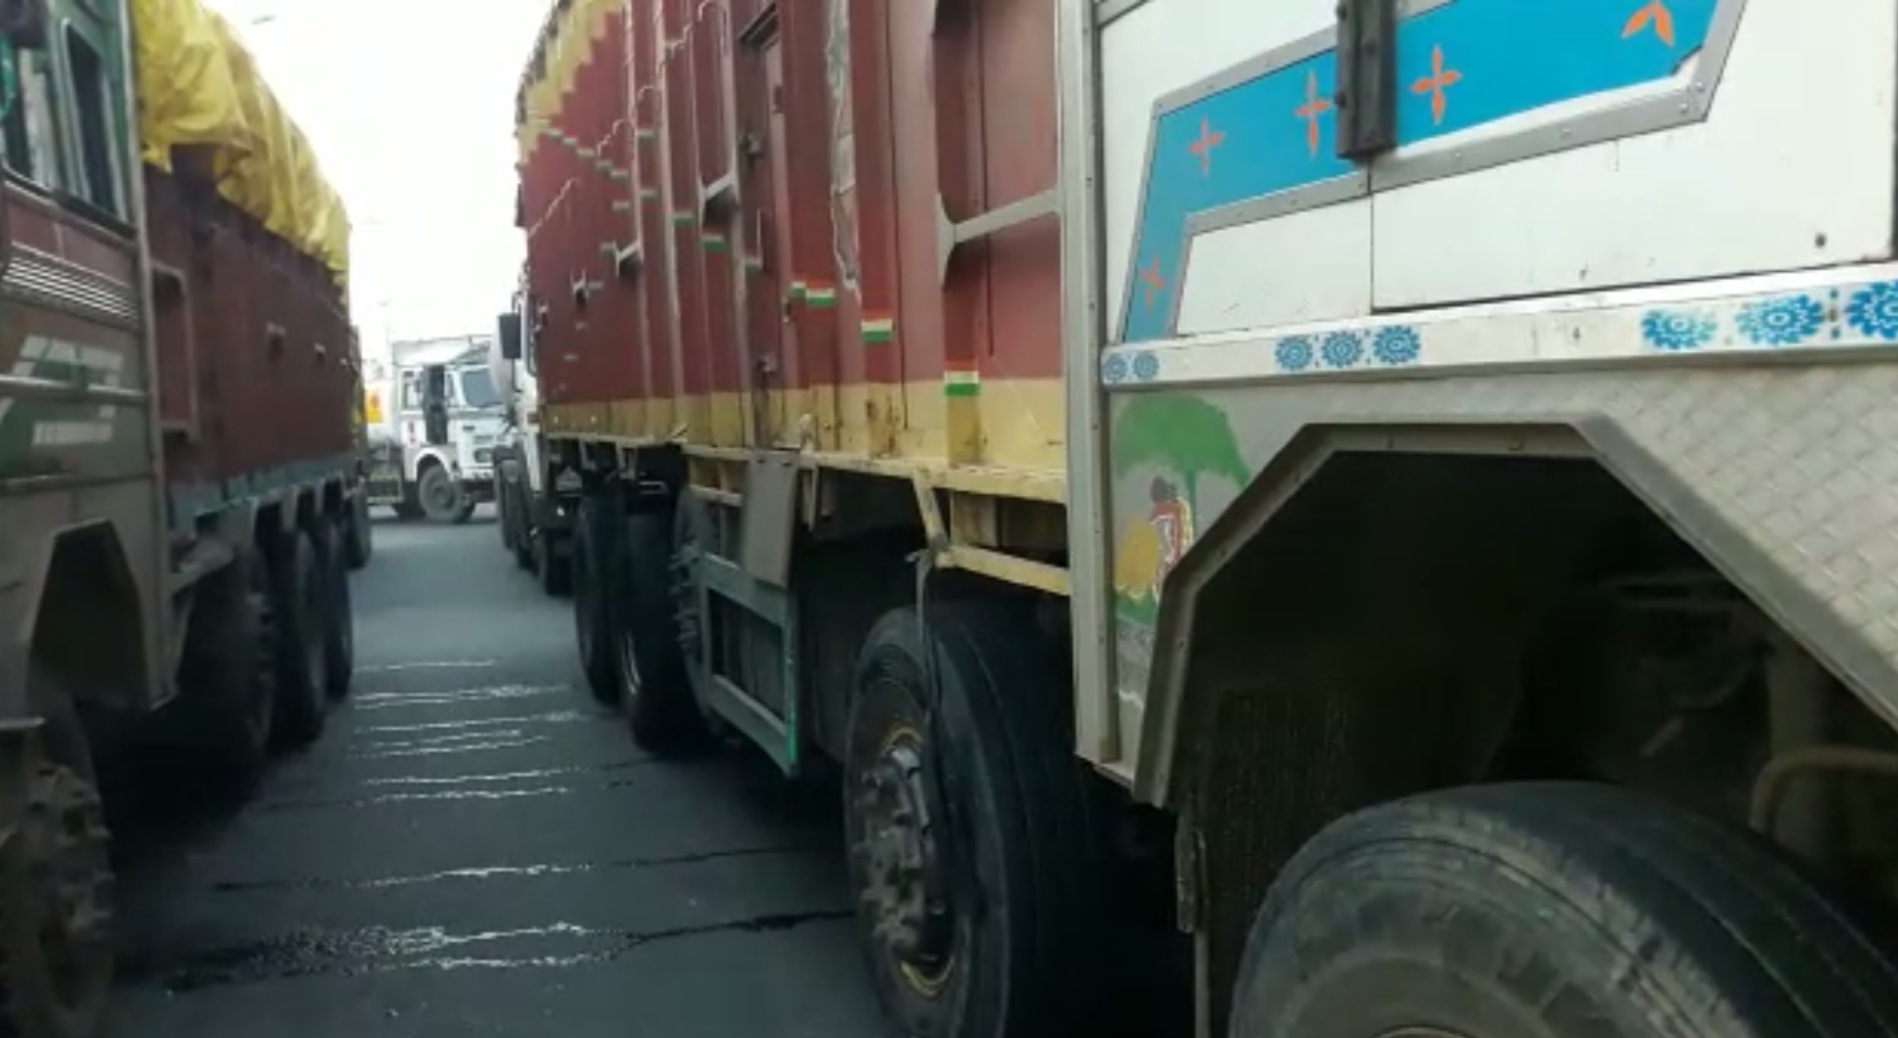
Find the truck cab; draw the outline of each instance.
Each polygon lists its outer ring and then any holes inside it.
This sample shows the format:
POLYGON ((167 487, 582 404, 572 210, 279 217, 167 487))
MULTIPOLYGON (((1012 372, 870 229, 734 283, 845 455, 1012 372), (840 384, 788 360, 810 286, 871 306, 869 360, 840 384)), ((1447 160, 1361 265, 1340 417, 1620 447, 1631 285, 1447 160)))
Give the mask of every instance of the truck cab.
POLYGON ((390 505, 401 518, 465 523, 478 503, 492 498, 494 448, 503 428, 505 407, 488 361, 489 336, 458 336, 453 338, 394 344, 395 360, 383 390, 392 400, 387 418, 380 427, 377 462, 372 472, 373 503, 390 505))

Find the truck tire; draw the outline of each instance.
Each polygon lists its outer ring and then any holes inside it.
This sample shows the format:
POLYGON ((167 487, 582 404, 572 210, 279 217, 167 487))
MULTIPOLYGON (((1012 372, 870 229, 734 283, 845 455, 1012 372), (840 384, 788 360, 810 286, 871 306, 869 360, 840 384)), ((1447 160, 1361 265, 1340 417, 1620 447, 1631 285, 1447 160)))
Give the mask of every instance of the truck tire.
POLYGON ((618 705, 620 694, 612 597, 614 577, 619 571, 611 527, 617 520, 603 494, 590 494, 582 499, 575 521, 571 566, 573 611, 577 645, 588 690, 595 700, 604 705, 618 705))
POLYGON ((466 523, 474 510, 474 503, 442 464, 428 464, 423 468, 418 484, 417 499, 426 518, 431 522, 456 525, 466 523))
POLYGON ((346 538, 342 523, 321 522, 320 528, 326 541, 322 556, 325 591, 324 639, 326 694, 332 702, 340 702, 348 697, 353 682, 354 662, 354 628, 353 599, 348 566, 344 557, 346 538))
POLYGON ((537 559, 536 541, 539 535, 528 522, 523 521, 521 529, 513 546, 514 561, 519 569, 530 572, 536 572, 538 564, 537 559))
POLYGON ((682 754, 703 747, 709 734, 687 671, 675 622, 671 584, 673 540, 671 515, 660 512, 639 512, 628 515, 622 549, 622 576, 616 598, 618 666, 622 706, 635 744, 655 754, 682 754))
POLYGON ((223 790, 247 795, 266 768, 276 715, 275 635, 265 563, 255 550, 246 549, 224 570, 207 577, 197 585, 179 671, 181 698, 178 707, 184 740, 223 790))
POLYGON ((1333 823, 1305 846, 1274 882, 1252 924, 1235 990, 1229 1034, 1267 1038, 1295 1035, 1377 1036, 1423 1025, 1470 1038, 1536 1033, 1635 1038, 1825 1038, 1898 1034, 1898 976, 1890 962, 1775 851, 1744 832, 1606 787, 1567 783, 1526 783, 1450 790, 1370 808, 1333 823))
POLYGON ((28 1038, 95 1038, 100 1033, 111 986, 113 963, 110 839, 86 738, 69 695, 36 669, 28 679, 46 725, 30 739, 20 826, 0 846, 0 1033, 28 1038))
POLYGON ((327 584, 315 541, 307 530, 284 533, 277 551, 272 553, 272 611, 276 618, 277 731, 279 744, 289 747, 305 746, 318 740, 325 726, 329 703, 326 643, 328 608, 327 584))
POLYGON ((359 494, 351 499, 344 524, 345 537, 344 542, 347 565, 350 570, 364 569, 373 555, 373 533, 366 496, 359 494))
POLYGON ((512 552, 518 543, 520 522, 513 498, 508 485, 498 472, 501 459, 496 459, 497 471, 493 479, 492 493, 498 534, 504 550, 512 552))
POLYGON ((898 1033, 964 1038, 1073 1033, 1088 1011, 1085 983, 1098 979, 1099 921, 1108 915, 1097 894, 1100 865, 1080 772, 1062 714, 1068 682, 1057 663, 1037 652, 1026 619, 991 604, 931 603, 926 629, 913 608, 896 609, 874 625, 860 653, 845 739, 844 770, 845 830, 860 931, 876 992, 898 1033), (941 706, 932 712, 926 673, 933 653, 941 706))
POLYGON ((574 561, 572 556, 563 557, 552 533, 544 528, 535 532, 533 544, 533 566, 539 585, 544 593, 550 597, 561 597, 572 593, 574 561))

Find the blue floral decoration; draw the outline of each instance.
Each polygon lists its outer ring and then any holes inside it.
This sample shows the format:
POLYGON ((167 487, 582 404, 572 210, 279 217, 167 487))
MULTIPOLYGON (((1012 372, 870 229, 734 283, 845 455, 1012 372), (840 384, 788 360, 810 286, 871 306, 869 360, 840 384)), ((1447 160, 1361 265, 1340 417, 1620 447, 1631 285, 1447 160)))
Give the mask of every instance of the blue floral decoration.
POLYGON ((1825 319, 1824 307, 1811 296, 1801 294, 1756 301, 1742 306, 1736 317, 1736 325, 1742 337, 1752 343, 1771 345, 1793 345, 1810 338, 1819 331, 1825 319))
POLYGON ((1321 355, 1326 364, 1335 368, 1347 368, 1355 365, 1361 361, 1364 352, 1362 339, 1357 333, 1346 331, 1338 331, 1327 334, 1322 340, 1321 355))
POLYGON ((1278 366, 1285 371, 1302 371, 1308 369, 1312 364, 1314 352, 1311 340, 1303 336, 1293 336, 1281 340, 1276 346, 1275 355, 1278 366))
POLYGON ((1124 355, 1117 353, 1107 355, 1103 362, 1103 379, 1105 383, 1112 384, 1124 382, 1128 376, 1128 365, 1124 355))
POLYGON ((1379 329, 1374 335, 1371 348, 1373 356, 1380 363, 1393 366, 1405 365, 1417 361, 1421 351, 1421 342, 1418 334, 1411 326, 1395 325, 1379 329))
POLYGON ((1644 314, 1641 320, 1642 335, 1647 344, 1658 349, 1670 351, 1684 351, 1697 349, 1711 342, 1715 335, 1717 324, 1714 318, 1704 313, 1654 310, 1644 314))
POLYGON ((1867 285, 1853 292, 1845 308, 1846 319, 1854 329, 1867 337, 1885 340, 1898 340, 1898 282, 1888 281, 1867 285))
POLYGON ((1132 371, 1136 380, 1142 382, 1150 382, 1159 376, 1160 362, 1155 354, 1148 352, 1142 352, 1135 355, 1132 365, 1132 371))

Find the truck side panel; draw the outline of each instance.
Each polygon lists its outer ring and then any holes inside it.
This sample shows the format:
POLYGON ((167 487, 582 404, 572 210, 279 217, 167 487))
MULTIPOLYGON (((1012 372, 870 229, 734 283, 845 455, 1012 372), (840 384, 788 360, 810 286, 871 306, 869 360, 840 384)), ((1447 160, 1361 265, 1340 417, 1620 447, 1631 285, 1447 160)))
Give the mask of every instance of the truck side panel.
MULTIPOLYGON (((943 275, 938 210, 965 222, 1051 189, 1055 166, 1052 11, 1008 0, 946 2, 932 21, 930 7, 854 1, 791 6, 643 0, 632 5, 630 87, 575 76, 569 89, 557 85, 568 49, 616 47, 587 30, 589 3, 578 1, 553 15, 523 93, 523 185, 533 282, 550 318, 540 338, 552 433, 612 432, 637 440, 669 439, 682 426, 687 442, 712 447, 800 445, 852 455, 1053 471, 1061 466, 1062 414, 1058 385, 1058 247, 1054 220, 1035 217, 959 245, 943 275), (606 279, 603 291, 645 303, 614 310, 617 336, 603 341, 577 325, 550 294, 570 270, 606 271, 609 260, 547 230, 559 222, 561 169, 600 97, 618 104, 634 129, 630 162, 640 250, 637 273, 606 279), (571 396, 556 365, 575 352, 603 351, 651 377, 644 396, 614 380, 612 403, 571 396)), ((620 168, 580 173, 611 183, 620 168)))
POLYGON ((161 386, 166 386, 166 465, 175 498, 185 506, 177 521, 221 503, 226 496, 308 478, 310 467, 336 464, 355 449, 350 327, 340 288, 320 262, 302 254, 215 193, 206 182, 189 173, 169 173, 145 167, 152 254, 157 264, 157 331, 161 386))

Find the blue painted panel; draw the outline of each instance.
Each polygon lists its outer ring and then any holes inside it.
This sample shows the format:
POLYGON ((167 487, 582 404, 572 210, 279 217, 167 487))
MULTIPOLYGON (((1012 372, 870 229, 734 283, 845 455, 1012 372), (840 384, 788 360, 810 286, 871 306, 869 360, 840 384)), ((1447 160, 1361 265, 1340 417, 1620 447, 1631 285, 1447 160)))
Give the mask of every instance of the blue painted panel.
MULTIPOLYGON (((1704 43, 1720 0, 1452 0, 1447 4, 1400 21, 1397 36, 1397 146, 1411 145, 1561 102, 1666 78, 1704 43)), ((1139 342, 1163 337, 1179 280, 1186 219, 1194 213, 1336 178, 1354 167, 1334 157, 1334 56, 1329 52, 1262 71, 1252 78, 1160 114, 1153 131, 1129 284, 1120 320, 1121 342, 1139 342)))

